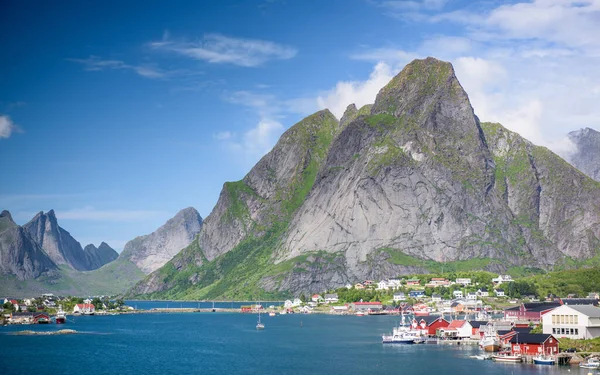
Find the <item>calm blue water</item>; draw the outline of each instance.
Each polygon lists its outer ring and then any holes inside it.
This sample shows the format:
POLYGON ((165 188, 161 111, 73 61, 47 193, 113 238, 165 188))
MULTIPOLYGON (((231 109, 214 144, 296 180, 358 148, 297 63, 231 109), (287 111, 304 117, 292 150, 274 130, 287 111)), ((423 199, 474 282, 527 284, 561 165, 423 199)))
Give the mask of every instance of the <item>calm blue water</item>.
MULTIPOLYGON (((125 301, 125 305, 134 307, 138 310, 149 310, 155 308, 202 308, 204 309, 213 307, 213 302, 196 302, 174 301, 125 301)), ((280 301, 276 302, 214 302, 214 308, 239 308, 243 305, 260 304, 265 308, 272 305, 275 306, 279 306, 283 305, 284 301, 280 301)))
MULTIPOLYGON (((184 314, 138 314, 114 316, 94 316, 70 317, 67 325, 41 325, 0 327, 0 374, 74 374, 81 373, 106 374, 365 374, 449 374, 457 375, 488 374, 567 374, 568 368, 496 363, 471 359, 467 357, 478 352, 477 348, 436 345, 393 346, 380 344, 380 335, 397 323, 397 318, 386 316, 369 316, 363 317, 295 314, 272 317, 266 316, 261 317, 266 326, 264 331, 255 331, 256 315, 233 313, 188 313, 184 314), (6 333, 27 329, 42 330, 54 330, 68 328, 87 333, 67 336, 15 336, 6 333)), ((569 374, 588 374, 585 370, 572 367, 569 374)))

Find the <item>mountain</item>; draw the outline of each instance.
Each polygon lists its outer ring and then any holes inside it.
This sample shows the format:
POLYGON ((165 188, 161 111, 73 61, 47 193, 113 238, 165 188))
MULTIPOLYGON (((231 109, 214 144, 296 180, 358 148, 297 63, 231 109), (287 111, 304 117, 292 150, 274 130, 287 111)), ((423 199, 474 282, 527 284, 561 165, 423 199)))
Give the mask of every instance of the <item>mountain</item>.
POLYGON ((217 204, 206 220, 197 240, 131 290, 128 295, 152 298, 249 298, 259 293, 264 297, 316 292, 364 279, 376 279, 435 269, 439 265, 478 268, 500 272, 515 267, 536 267, 548 269, 592 258, 600 254, 600 184, 587 177, 545 148, 536 146, 498 124, 480 123, 450 64, 431 58, 411 62, 379 92, 373 105, 358 109, 351 104, 339 123, 329 111, 323 110, 303 120, 284 133, 271 152, 264 156, 241 181, 225 183, 217 204))
POLYGON ((96 269, 116 258, 116 252, 106 245, 101 250, 89 248, 85 252, 80 243, 73 238, 70 233, 59 226, 54 210, 51 210, 46 213, 40 212, 30 221, 23 226, 23 229, 28 232, 31 237, 38 245, 42 247, 51 260, 57 265, 66 265, 78 271, 87 271, 96 269))
POLYGON ((107 244, 104 242, 102 242, 97 249, 93 244, 87 245, 83 250, 85 254, 86 264, 92 269, 97 269, 108 263, 112 262, 113 260, 117 259, 119 254, 107 244))
POLYGON ((203 224, 202 218, 194 208, 190 207, 180 211, 163 225, 151 234, 138 237, 126 243, 125 247, 119 257, 119 261, 129 261, 136 265, 140 270, 146 274, 150 273, 163 266, 166 262, 170 260, 181 250, 189 245, 199 233, 203 224))
POLYGON ((35 278, 46 272, 55 270, 57 267, 41 248, 29 235, 26 231, 15 223, 8 211, 3 211, 0 215, 0 273, 14 275, 17 279, 21 281, 35 278))
POLYGON ((577 168, 595 180, 600 182, 600 132, 590 128, 585 128, 568 134, 569 139, 577 146, 577 150, 573 154, 569 156, 569 162, 577 168))

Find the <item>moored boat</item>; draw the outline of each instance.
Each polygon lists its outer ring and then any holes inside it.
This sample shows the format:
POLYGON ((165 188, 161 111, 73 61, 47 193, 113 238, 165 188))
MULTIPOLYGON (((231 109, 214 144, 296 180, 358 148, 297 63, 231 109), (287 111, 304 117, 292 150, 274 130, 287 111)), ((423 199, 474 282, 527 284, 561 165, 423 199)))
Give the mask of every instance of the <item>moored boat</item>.
POLYGON ((484 351, 489 352, 497 352, 501 349, 500 341, 498 337, 497 333, 494 327, 490 322, 485 326, 484 335, 480 342, 480 346, 484 351))
POLYGON ((269 311, 269 316, 274 317, 272 316, 276 316, 276 313, 272 311, 270 313, 269 311))
POLYGON ((518 363, 522 362, 522 356, 518 354, 517 355, 505 354, 498 354, 492 356, 492 360, 496 361, 497 362, 505 362, 518 363))
POLYGON ((533 362, 534 364, 543 365, 553 365, 556 363, 555 359, 551 357, 547 357, 542 355, 539 355, 533 358, 533 362))
POLYGON ((592 369, 596 369, 600 368, 600 361, 596 358, 590 358, 585 362, 580 364, 579 367, 581 368, 592 369))
POLYGON ((66 322, 66 313, 63 311, 62 306, 61 304, 56 314, 55 323, 58 324, 65 324, 66 322))
POLYGON ((365 314, 365 313, 361 311, 358 311, 354 314, 357 316, 364 316, 365 314))

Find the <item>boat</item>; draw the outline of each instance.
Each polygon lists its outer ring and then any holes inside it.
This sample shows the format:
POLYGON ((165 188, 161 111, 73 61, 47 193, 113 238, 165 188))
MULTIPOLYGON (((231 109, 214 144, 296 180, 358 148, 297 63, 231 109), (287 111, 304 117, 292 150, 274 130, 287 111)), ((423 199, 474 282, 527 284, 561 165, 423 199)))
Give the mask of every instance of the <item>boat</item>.
POLYGON ((491 356, 489 355, 472 355, 474 356, 470 356, 470 358, 480 360, 490 360, 491 358, 491 356))
POLYGON ((257 330, 264 330, 265 326, 262 322, 261 324, 260 313, 260 308, 258 311, 258 321, 256 327, 257 330))
POLYGON ((57 311, 55 321, 56 324, 65 324, 66 322, 66 313, 63 311, 62 306, 63 305, 59 305, 59 309, 57 311))
POLYGON ((418 331, 412 330, 409 324, 405 323, 405 318, 403 315, 401 324, 397 327, 394 327, 391 335, 382 335, 382 343, 387 344, 413 344, 424 343, 425 341, 418 331))
POLYGON ((493 355, 491 356, 492 360, 496 361, 497 362, 503 362, 518 363, 522 362, 522 356, 519 354, 514 355, 508 354, 496 354, 498 355, 493 355))
POLYGON ((500 341, 497 335, 497 333, 493 325, 488 323, 485 328, 484 335, 480 341, 480 346, 484 351, 489 352, 497 352, 501 349, 500 341))
POLYGON ((361 311, 358 311, 354 314, 357 316, 364 316, 365 314, 365 313, 361 311))
POLYGON ((269 312, 269 316, 274 317, 272 316, 276 316, 276 313, 274 311, 270 311, 272 312, 269 312))
POLYGON ((553 365, 556 363, 555 359, 551 357, 547 357, 542 355, 539 355, 533 358, 533 363, 539 365, 553 365))
POLYGON ((580 364, 579 367, 581 368, 592 369, 596 369, 600 368, 600 361, 596 358, 590 358, 585 362, 580 364))

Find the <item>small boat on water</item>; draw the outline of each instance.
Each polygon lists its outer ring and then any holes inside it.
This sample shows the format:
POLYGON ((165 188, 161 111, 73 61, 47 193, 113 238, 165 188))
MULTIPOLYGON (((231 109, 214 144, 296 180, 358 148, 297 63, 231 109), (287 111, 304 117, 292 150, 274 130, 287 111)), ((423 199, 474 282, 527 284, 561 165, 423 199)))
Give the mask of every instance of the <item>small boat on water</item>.
POLYGON ((364 316, 365 314, 365 313, 361 311, 358 311, 354 314, 357 316, 364 316))
POLYGON ((470 358, 480 360, 490 360, 491 358, 491 356, 489 355, 472 355, 474 356, 470 356, 470 358))
POLYGON ((585 362, 580 364, 579 367, 581 368, 592 369, 596 369, 600 368, 600 360, 599 360, 596 358, 590 358, 585 362))
POLYGON ((276 316, 276 313, 274 311, 270 311, 272 312, 269 312, 269 316, 274 317, 272 316, 276 316))
POLYGON ((539 365, 554 365, 556 362, 554 358, 541 355, 539 355, 533 358, 533 363, 539 365))
POLYGON ((492 355, 491 359, 497 362, 503 362, 518 363, 522 362, 522 356, 518 354, 514 355, 508 354, 499 354, 495 355, 492 355))
POLYGON ((62 306, 63 305, 59 305, 59 309, 57 311, 55 321, 56 324, 65 324, 66 322, 66 313, 63 311, 62 306))
POLYGON ((265 326, 262 322, 261 324, 260 313, 260 312, 259 310, 258 317, 258 321, 256 327, 257 330, 264 330, 265 326))

